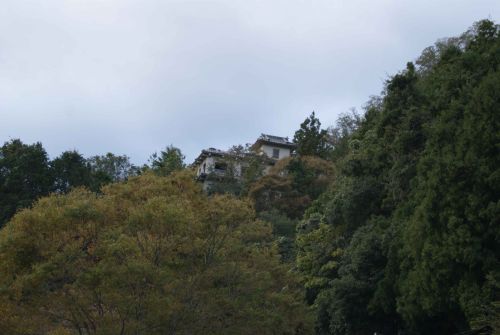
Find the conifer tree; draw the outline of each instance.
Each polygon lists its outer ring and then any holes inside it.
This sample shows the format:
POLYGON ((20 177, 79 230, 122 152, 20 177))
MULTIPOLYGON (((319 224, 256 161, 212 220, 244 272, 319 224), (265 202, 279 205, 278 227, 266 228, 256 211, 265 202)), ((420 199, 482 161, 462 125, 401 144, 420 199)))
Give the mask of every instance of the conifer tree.
POLYGON ((295 132, 293 142, 297 145, 296 152, 302 156, 317 156, 323 158, 327 158, 330 148, 327 139, 327 131, 321 129, 321 122, 315 115, 314 110, 309 117, 304 120, 304 122, 300 125, 300 129, 295 132))

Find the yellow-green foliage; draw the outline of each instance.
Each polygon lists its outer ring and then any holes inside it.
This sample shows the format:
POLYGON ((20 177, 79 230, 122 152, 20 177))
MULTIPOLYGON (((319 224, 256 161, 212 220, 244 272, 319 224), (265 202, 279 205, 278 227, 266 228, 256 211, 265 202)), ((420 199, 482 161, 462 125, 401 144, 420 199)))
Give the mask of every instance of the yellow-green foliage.
POLYGON ((302 302, 300 289, 294 277, 281 263, 272 242, 271 227, 257 220, 250 203, 227 196, 206 197, 188 173, 181 172, 168 177, 158 177, 149 174, 105 187, 101 196, 78 188, 67 195, 55 195, 39 200, 32 209, 25 210, 14 217, 0 233, 0 328, 4 334, 302 334, 311 332, 308 312, 302 302))

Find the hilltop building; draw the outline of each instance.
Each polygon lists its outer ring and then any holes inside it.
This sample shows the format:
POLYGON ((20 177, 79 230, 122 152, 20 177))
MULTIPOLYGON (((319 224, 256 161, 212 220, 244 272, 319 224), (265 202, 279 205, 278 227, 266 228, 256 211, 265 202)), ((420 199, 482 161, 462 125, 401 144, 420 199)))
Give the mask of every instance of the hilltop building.
POLYGON ((250 152, 240 153, 235 153, 212 148, 204 149, 196 159, 192 165, 196 170, 197 179, 204 183, 204 189, 208 188, 211 183, 215 182, 217 178, 223 178, 229 175, 238 179, 242 176, 244 170, 248 165, 249 159, 253 156, 259 156, 263 158, 264 170, 264 174, 267 174, 270 168, 279 160, 291 156, 295 148, 295 144, 289 141, 287 137, 281 137, 272 135, 262 134, 250 148, 250 152))
POLYGON ((274 160, 279 160, 291 156, 296 146, 295 144, 289 141, 287 137, 282 137, 270 135, 262 134, 253 145, 250 149, 259 155, 265 155, 274 160))

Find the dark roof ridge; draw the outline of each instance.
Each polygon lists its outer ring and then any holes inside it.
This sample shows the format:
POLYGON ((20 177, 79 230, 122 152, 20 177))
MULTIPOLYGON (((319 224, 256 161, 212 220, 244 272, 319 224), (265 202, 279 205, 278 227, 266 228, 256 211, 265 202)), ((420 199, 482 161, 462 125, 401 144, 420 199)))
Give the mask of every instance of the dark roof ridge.
POLYGON ((295 146, 294 142, 290 142, 289 138, 280 136, 273 135, 261 133, 261 135, 258 139, 257 142, 261 141, 289 146, 295 146))

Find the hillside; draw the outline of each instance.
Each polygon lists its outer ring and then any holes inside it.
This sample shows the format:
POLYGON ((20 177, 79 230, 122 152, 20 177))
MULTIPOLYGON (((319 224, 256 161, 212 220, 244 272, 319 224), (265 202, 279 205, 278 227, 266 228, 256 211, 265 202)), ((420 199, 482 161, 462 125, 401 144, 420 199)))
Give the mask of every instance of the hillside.
MULTIPOLYGON (((400 72, 389 78, 381 95, 370 99, 362 115, 355 112, 342 115, 336 124, 324 130, 313 112, 300 126, 293 139, 295 154, 277 161, 264 175, 257 159, 250 162, 241 179, 228 175, 207 192, 196 181, 193 169, 186 166, 181 150, 173 146, 152 155, 149 164, 134 167, 125 156, 108 155, 85 158, 76 151, 69 151, 50 161, 41 143, 29 145, 12 139, 0 148, 0 327, 7 334, 333 334, 337 335, 410 334, 500 334, 500 26, 484 19, 460 36, 438 41, 400 72)), ((227 152, 245 152, 245 146, 235 146, 227 152)))

